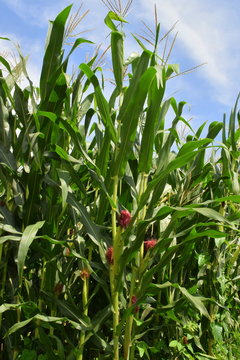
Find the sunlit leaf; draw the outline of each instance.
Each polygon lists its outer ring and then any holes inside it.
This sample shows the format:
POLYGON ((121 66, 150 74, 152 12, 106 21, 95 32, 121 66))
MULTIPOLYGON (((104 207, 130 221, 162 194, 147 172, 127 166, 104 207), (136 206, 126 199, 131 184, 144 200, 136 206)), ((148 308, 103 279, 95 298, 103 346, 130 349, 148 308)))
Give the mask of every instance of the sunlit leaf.
POLYGON ((19 245, 17 258, 18 260, 18 278, 20 286, 22 284, 22 280, 23 272, 25 261, 29 248, 35 237, 38 231, 43 225, 45 221, 40 221, 35 224, 27 226, 23 232, 19 245))

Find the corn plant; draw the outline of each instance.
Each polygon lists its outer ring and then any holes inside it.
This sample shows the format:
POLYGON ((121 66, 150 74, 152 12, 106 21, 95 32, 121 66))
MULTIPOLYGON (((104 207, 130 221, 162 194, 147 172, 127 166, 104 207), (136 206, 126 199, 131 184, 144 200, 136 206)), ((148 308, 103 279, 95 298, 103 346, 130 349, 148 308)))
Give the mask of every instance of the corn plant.
POLYGON ((24 89, 20 88, 15 76, 16 68, 11 68, 6 58, 0 57, 1 64, 7 71, 7 75, 0 74, 0 193, 1 234, 0 241, 1 277, 1 359, 115 359, 220 359, 223 352, 226 358, 237 359, 231 352, 237 341, 239 306, 239 191, 238 168, 239 115, 236 105, 230 117, 228 135, 226 120, 210 123, 206 137, 201 137, 205 124, 195 131, 183 117, 185 102, 166 96, 167 85, 173 76, 179 74, 179 66, 167 63, 168 58, 158 55, 161 41, 159 22, 155 23, 153 47, 149 50, 139 37, 134 36, 142 51, 125 60, 124 51, 124 12, 110 11, 104 20, 110 31, 110 47, 114 84, 110 98, 104 96, 105 73, 97 64, 97 54, 90 61, 79 64, 78 76, 69 76, 68 61, 74 51, 81 51, 82 44, 92 42, 82 38, 77 38, 67 55, 64 40, 71 6, 67 6, 54 20, 48 34, 39 87, 35 87, 28 76, 24 58, 20 53, 20 66, 30 85, 24 89), (191 133, 184 141, 179 136, 178 125, 184 123, 191 133), (215 140, 222 130, 222 143, 217 147, 215 140))

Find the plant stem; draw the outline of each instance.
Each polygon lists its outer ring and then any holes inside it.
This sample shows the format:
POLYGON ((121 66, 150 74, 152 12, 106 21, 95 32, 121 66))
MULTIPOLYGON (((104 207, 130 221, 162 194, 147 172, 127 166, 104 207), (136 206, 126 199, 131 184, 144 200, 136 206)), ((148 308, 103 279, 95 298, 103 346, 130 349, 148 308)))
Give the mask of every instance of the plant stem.
MULTIPOLYGON (((83 277, 83 285, 82 296, 83 310, 83 314, 87 316, 88 314, 88 305, 87 307, 88 301, 88 295, 89 283, 89 279, 85 277, 84 279, 83 277)), ((78 355, 77 360, 82 360, 83 358, 83 354, 85 339, 85 331, 81 331, 81 333, 79 343, 79 351, 78 355)))
MULTIPOLYGON (((112 233, 113 245, 115 240, 116 234, 116 214, 117 208, 114 208, 112 208, 112 233)), ((117 207, 117 200, 118 182, 118 178, 116 175, 113 179, 114 182, 113 187, 113 194, 112 199, 114 203, 115 206, 117 207)))
MULTIPOLYGON (((120 233, 121 235, 121 228, 117 232, 116 210, 118 208, 112 208, 112 228, 113 250, 113 266, 110 265, 110 283, 112 294, 113 316, 113 340, 114 360, 119 360, 119 337, 117 334, 117 327, 119 323, 119 293, 117 289, 116 279, 118 274, 119 266, 119 259, 121 255, 122 249, 120 233)), ((113 187, 113 194, 112 199, 116 207, 117 207, 117 202, 118 182, 118 178, 116 175, 113 179, 114 182, 113 187)))
MULTIPOLYGON (((140 187, 139 192, 139 199, 141 196, 145 191, 147 187, 147 185, 148 175, 145 173, 141 173, 140 187)), ((144 243, 142 243, 139 254, 139 266, 140 268, 143 260, 144 254, 144 243)), ((146 215, 146 204, 142 209, 139 214, 139 220, 144 220, 144 219, 146 215)))
MULTIPOLYGON (((0 292, 0 298, 3 298, 5 287, 7 271, 7 262, 6 260, 4 266, 3 270, 2 281, 2 286, 0 292)), ((0 265, 2 261, 3 246, 2 243, 0 246, 0 265)), ((2 326, 2 312, 0 315, 0 330, 2 326)))
MULTIPOLYGON (((56 316, 56 305, 55 302, 52 306, 51 311, 51 316, 54 317, 56 316)), ((54 327, 52 326, 50 326, 50 332, 49 332, 52 337, 54 334, 54 327)))
MULTIPOLYGON (((133 343, 130 350, 130 355, 129 360, 135 360, 135 343, 133 343)), ((132 335, 133 339, 135 337, 136 327, 136 323, 133 323, 132 328, 132 335)))
MULTIPOLYGON (((88 309, 89 291, 89 277, 85 276, 84 278, 83 276, 83 286, 82 295, 83 311, 84 315, 88 316, 88 309)), ((80 336, 79 345, 79 349, 78 360, 82 360, 83 358, 83 353, 85 341, 85 331, 82 331, 80 336)), ((91 245, 89 248, 88 257, 88 258, 89 263, 92 259, 92 254, 93 248, 91 245)))
MULTIPOLYGON (((41 290, 42 290, 44 286, 45 276, 46 269, 45 267, 46 263, 45 260, 44 260, 41 273, 41 277, 40 290, 38 303, 38 307, 40 314, 42 311, 42 307, 43 301, 41 295, 41 290)), ((38 328, 40 324, 40 320, 39 319, 36 321, 35 338, 35 339, 39 338, 39 333, 38 328)))
POLYGON ((110 280, 114 283, 110 286, 113 290, 112 298, 113 310, 113 333, 114 355, 114 360, 119 360, 119 337, 117 334, 117 327, 119 323, 119 292, 118 287, 117 278, 119 271, 119 263, 120 257, 122 253, 123 248, 123 244, 121 238, 121 230, 122 229, 118 228, 114 239, 113 250, 114 258, 112 277, 110 280))
MULTIPOLYGON (((131 336, 133 320, 133 316, 132 314, 127 318, 126 322, 124 340, 124 360, 129 360, 130 351, 131 347, 131 336)), ((132 275, 130 288, 129 301, 128 307, 131 307, 132 305, 132 298, 134 294, 136 278, 137 274, 137 269, 135 266, 132 272, 132 275)))
POLYGON ((119 301, 118 297, 119 297, 118 291, 114 291, 113 300, 113 307, 114 311, 113 316, 113 335, 114 353, 114 360, 119 360, 119 337, 117 334, 117 327, 119 323, 119 301))
MULTIPOLYGON (((133 347, 131 351, 132 341, 133 314, 131 315, 127 318, 126 323, 124 339, 124 360, 129 360, 130 354, 130 350, 132 354, 131 353, 131 358, 134 357, 134 351, 133 347)), ((140 246, 140 250, 137 257, 137 263, 138 267, 133 267, 132 271, 132 275, 129 296, 129 303, 128 307, 132 306, 132 299, 133 295, 136 295, 136 278, 139 277, 139 271, 141 268, 144 256, 144 243, 140 246)), ((147 184, 148 176, 145 172, 140 174, 139 199, 141 196, 145 191, 147 187, 147 184)), ((144 219, 146 215, 146 206, 144 206, 142 210, 139 212, 138 216, 138 220, 144 220, 144 219)))
MULTIPOLYGON (((5 287, 7 275, 7 269, 8 263, 7 259, 8 243, 7 244, 1 244, 0 247, 0 264, 2 263, 2 259, 3 249, 6 250, 4 251, 5 253, 4 263, 2 279, 2 284, 0 292, 0 297, 2 300, 5 292, 5 287), (4 245, 5 245, 5 249, 4 249, 4 245)), ((0 329, 2 329, 2 313, 0 313, 0 329)), ((0 341, 1 347, 3 346, 3 342, 0 341)))

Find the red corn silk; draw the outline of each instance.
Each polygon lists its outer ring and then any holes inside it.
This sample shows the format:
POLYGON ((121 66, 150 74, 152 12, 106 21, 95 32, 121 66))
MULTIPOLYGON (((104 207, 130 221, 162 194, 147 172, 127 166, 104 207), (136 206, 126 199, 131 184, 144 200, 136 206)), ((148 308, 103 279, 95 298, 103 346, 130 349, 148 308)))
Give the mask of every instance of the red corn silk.
POLYGON ((113 259, 114 261, 113 256, 113 247, 109 247, 107 250, 105 255, 107 260, 108 264, 112 265, 113 263, 113 259))
MULTIPOLYGON (((134 295, 133 294, 131 301, 133 306, 134 305, 135 305, 137 301, 137 297, 134 295)), ((139 306, 136 306, 134 310, 134 311, 136 314, 139 310, 139 306)))
POLYGON ((127 210, 123 210, 120 212, 120 216, 118 222, 118 223, 121 228, 125 228, 130 224, 131 220, 131 215, 129 211, 127 210))
POLYGON ((144 241, 144 249, 146 253, 149 249, 150 249, 154 247, 156 245, 157 241, 156 239, 149 239, 151 240, 144 241))
POLYGON ((84 269, 80 271, 80 276, 82 280, 85 280, 90 277, 90 274, 88 269, 84 269))

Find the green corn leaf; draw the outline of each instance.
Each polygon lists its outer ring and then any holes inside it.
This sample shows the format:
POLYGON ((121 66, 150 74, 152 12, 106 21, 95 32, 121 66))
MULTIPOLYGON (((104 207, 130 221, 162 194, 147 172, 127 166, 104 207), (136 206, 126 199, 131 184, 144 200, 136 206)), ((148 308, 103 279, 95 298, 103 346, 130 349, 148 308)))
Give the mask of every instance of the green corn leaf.
POLYGON ((114 203, 107 190, 107 188, 103 180, 102 175, 101 171, 98 170, 98 173, 93 170, 89 168, 88 167, 88 171, 92 179, 96 181, 99 185, 101 189, 104 193, 110 204, 112 208, 116 208, 117 207, 115 203, 114 203), (99 175, 100 173, 101 175, 99 175))
POLYGON ((196 133, 196 136, 198 140, 200 136, 207 122, 207 121, 203 123, 199 128, 196 133))
POLYGON ((0 244, 2 244, 6 242, 7 241, 20 241, 21 239, 21 237, 11 236, 4 236, 0 237, 0 244))
POLYGON ((229 235, 226 233, 222 232, 212 229, 208 229, 210 230, 203 231, 199 233, 195 233, 188 235, 184 241, 185 242, 195 239, 203 237, 220 238, 226 237, 229 235))
POLYGON ((83 38, 80 38, 76 39, 66 59, 64 62, 67 62, 70 56, 76 48, 80 45, 84 43, 95 44, 91 41, 83 38))
POLYGON ((208 138, 215 139, 218 134, 222 129, 223 128, 223 124, 224 123, 220 122, 214 121, 216 122, 212 122, 209 126, 207 137, 208 138))
POLYGON ((148 222, 144 221, 146 222, 141 221, 138 225, 136 233, 137 234, 136 239, 133 244, 133 245, 128 248, 125 249, 122 254, 119 260, 119 272, 118 272, 116 284, 118 289, 121 287, 121 280, 124 269, 127 263, 128 264, 133 259, 136 254, 137 250, 140 248, 143 242, 146 229, 148 222))
POLYGON ((29 117, 28 103, 28 99, 25 98, 23 92, 17 84, 15 84, 14 101, 15 106, 15 110, 18 115, 20 120, 26 128, 29 117))
POLYGON ((232 192, 237 195, 238 194, 240 193, 239 177, 239 173, 235 171, 233 171, 232 174, 232 192))
POLYGON ((145 100, 147 95, 148 89, 153 79, 156 74, 156 70, 154 68, 150 67, 141 77, 133 94, 127 93, 130 98, 130 103, 127 99, 128 104, 127 108, 123 101, 122 109, 124 110, 120 109, 119 119, 122 121, 121 134, 121 141, 112 170, 113 176, 121 176, 124 174, 126 165, 129 157, 131 153, 133 144, 135 139, 136 131, 140 114, 143 110, 145 100))
POLYGON ((105 24, 113 31, 117 31, 117 27, 115 25, 112 20, 114 20, 126 23, 128 22, 125 20, 116 13, 112 11, 110 11, 107 15, 104 20, 105 24))
POLYGON ((22 235, 18 250, 18 256, 17 254, 18 264, 17 263, 18 271, 18 276, 19 284, 21 287, 23 278, 22 280, 24 266, 27 253, 31 244, 35 238, 36 235, 38 231, 43 225, 45 221, 40 221, 32 225, 27 226, 24 231, 22 235))
POLYGON ((61 170, 59 168, 58 173, 61 185, 60 188, 61 186, 62 208, 64 209, 66 205, 66 201, 68 193, 70 189, 69 184, 69 173, 67 171, 61 170))
POLYGON ((13 154, 6 148, 2 142, 0 142, 0 163, 5 165, 9 168, 8 169, 14 172, 17 170, 17 165, 16 160, 13 154))
POLYGON ((110 148, 111 138, 108 130, 106 130, 104 136, 101 146, 99 146, 99 152, 96 159, 96 164, 102 176, 105 177, 107 173, 108 165, 109 167, 110 148))
POLYGON ((137 38, 133 33, 132 35, 133 37, 143 50, 150 53, 139 38, 137 38))
POLYGON ((31 322, 34 318, 33 316, 32 318, 30 318, 26 320, 16 323, 11 327, 8 330, 4 337, 5 338, 12 334, 21 329, 31 322))
POLYGON ((137 96, 137 90, 139 86, 140 80, 143 75, 147 70, 150 58, 149 52, 145 51, 144 50, 141 56, 141 57, 137 58, 137 63, 135 71, 132 78, 131 79, 129 86, 125 92, 123 102, 120 109, 118 117, 120 121, 124 122, 124 120, 127 125, 127 121, 126 117, 125 117, 129 107, 132 106, 133 100, 132 96, 137 96))
POLYGON ((167 76, 170 76, 172 73, 179 74, 180 72, 179 64, 169 64, 168 67, 167 72, 167 76))
POLYGON ((229 223, 227 224, 231 225, 233 224, 226 219, 226 218, 216 211, 212 209, 208 208, 194 208, 194 212, 195 211, 211 219, 213 219, 218 221, 222 223, 229 223))
POLYGON ((17 230, 12 226, 8 224, 0 224, 0 229, 7 232, 14 234, 20 234, 22 233, 17 230))
POLYGON ((188 142, 184 144, 181 148, 178 153, 178 156, 181 156, 196 149, 201 147, 201 146, 209 144, 211 141, 212 143, 212 139, 205 138, 200 140, 188 142))
POLYGON ((44 239, 48 241, 52 244, 61 245, 59 244, 63 245, 66 245, 66 241, 63 241, 54 239, 47 235, 43 235, 39 236, 35 236, 35 239, 44 239))
POLYGON ((223 331, 223 327, 216 324, 211 324, 212 331, 214 338, 215 339, 217 343, 222 343, 223 341, 223 335, 222 337, 223 331))
POLYGON ((57 119, 57 115, 55 113, 47 111, 38 111, 37 114, 39 116, 47 117, 49 119, 53 122, 55 122, 57 119))
MULTIPOLYGON (((38 327, 38 335, 40 343, 44 344, 44 355, 46 355, 48 360, 56 360, 56 356, 54 352, 51 340, 53 340, 46 333, 47 331, 42 327, 38 327)), ((59 348, 58 346, 57 352, 57 356, 59 360, 63 360, 64 358, 65 357, 61 356, 61 351, 63 347, 62 342, 61 345, 61 349, 59 352, 59 348)), ((36 360, 34 356, 33 359, 28 359, 28 354, 29 350, 24 349, 24 352, 22 353, 22 357, 24 356, 25 357, 29 360, 36 360), (25 352, 25 351, 27 351, 26 355, 25 352)))
POLYGON ((220 197, 222 198, 217 198, 211 201, 211 200, 209 201, 214 202, 221 202, 230 201, 238 203, 240 203, 240 195, 228 195, 230 196, 220 197))
POLYGON ((8 146, 8 142, 9 126, 8 116, 9 117, 8 111, 5 105, 4 104, 2 97, 0 97, 0 140, 3 145, 8 146))
POLYGON ((6 311, 16 309, 24 305, 24 303, 22 304, 17 304, 5 303, 1 305, 0 308, 0 314, 4 313, 6 311))
POLYGON ((116 83, 118 89, 120 92, 122 88, 123 74, 123 68, 124 56, 123 37, 123 33, 117 31, 113 31, 111 34, 111 44, 112 62, 113 70, 116 83))
POLYGON ((103 94, 100 87, 99 82, 95 74, 94 73, 87 64, 82 64, 81 63, 80 68, 85 74, 92 83, 94 87, 96 100, 99 112, 101 116, 101 120, 102 120, 106 128, 108 128, 111 138, 115 143, 117 139, 117 137, 116 132, 111 118, 109 106, 107 101, 103 95, 103 94))
MULTIPOLYGON (((78 116, 80 120, 84 117, 90 108, 91 105, 94 97, 94 93, 91 93, 81 102, 80 107, 78 110, 78 116)), ((87 133, 87 131, 88 127, 86 123, 85 128, 85 133, 87 133)))
MULTIPOLYGON (((174 143, 176 140, 179 142, 178 136, 177 127, 178 122, 182 120, 181 114, 182 114, 183 107, 185 104, 185 102, 180 102, 178 105, 174 98, 171 98, 165 102, 162 109, 163 113, 160 114, 161 118, 160 128, 163 132, 164 128, 164 118, 161 117, 163 116, 165 117, 167 111, 170 105, 171 105, 176 115, 172 122, 172 125, 170 129, 169 128, 169 133, 162 148, 158 147, 158 153, 159 153, 157 161, 157 168, 156 173, 158 173, 164 169, 167 165, 170 159, 171 155, 171 148, 174 143)), ((161 138, 161 144, 163 144, 163 133, 162 131, 161 138)))
POLYGON ((182 293, 192 304, 200 313, 206 317, 211 321, 212 320, 211 317, 208 312, 206 307, 205 306, 203 302, 203 300, 208 300, 202 297, 196 296, 191 295, 186 289, 180 286, 178 286, 179 289, 182 293))
POLYGON ((170 173, 172 171, 185 165, 195 157, 197 153, 197 151, 192 151, 192 152, 184 154, 184 155, 178 157, 178 156, 168 164, 166 168, 155 176, 154 176, 152 181, 149 182, 146 191, 142 194, 138 208, 135 214, 134 215, 134 220, 138 213, 147 202, 152 191, 154 190, 154 194, 152 197, 151 203, 149 206, 152 210, 154 205, 159 198, 159 190, 161 187, 161 183, 170 173))
POLYGON ((149 94, 150 99, 148 100, 149 104, 147 111, 146 120, 143 132, 140 151, 139 160, 139 172, 149 173, 150 169, 152 165, 153 151, 153 147, 155 138, 156 126, 159 119, 159 115, 161 110, 161 104, 165 89, 159 83, 159 88, 157 82, 157 77, 152 83, 149 94))
MULTIPOLYGON (((11 74, 11 68, 9 64, 6 59, 1 56, 0 57, 0 62, 3 64, 10 74, 11 74)), ((2 39, 1 37, 0 39, 2 39)))
POLYGON ((225 180, 226 183, 227 181, 228 186, 230 185, 231 177, 230 164, 231 166, 231 158, 229 150, 227 147, 228 146, 223 146, 222 149, 221 153, 222 165, 222 173, 223 177, 225 177, 229 179, 228 181, 225 180))
POLYGON ((61 317, 47 316, 39 314, 35 315, 35 316, 23 321, 17 323, 12 326, 7 332, 4 337, 5 338, 10 335, 21 329, 34 320, 39 320, 48 323, 60 323, 62 324, 66 322, 67 320, 75 329, 79 330, 83 330, 90 329, 92 328, 87 324, 82 325, 79 323, 71 320, 66 317, 61 317))
MULTIPOLYGON (((167 249, 162 256, 161 259, 156 267, 155 272, 159 272, 161 270, 159 269, 164 269, 165 266, 167 266, 179 250, 180 245, 171 246, 171 244, 173 240, 173 238, 169 238, 167 243, 165 239, 164 240, 167 244, 166 249, 167 249)), ((152 270, 154 268, 151 268, 151 272, 152 270)), ((172 227, 174 228, 174 226, 172 227)))
POLYGON ((82 161, 77 159, 72 156, 68 154, 68 152, 64 150, 64 149, 57 145, 56 144, 55 149, 56 153, 63 159, 69 162, 78 164, 82 164, 82 161))
MULTIPOLYGON (((192 177, 195 178, 199 177, 201 174, 203 170, 202 170, 204 166, 205 153, 207 145, 207 143, 202 145, 202 151, 200 151, 196 157, 196 158, 193 165, 192 177)), ((219 132, 222 128, 223 124, 218 122, 214 122, 210 124, 208 131, 207 138, 213 139, 217 136, 219 132)))
POLYGON ((44 290, 42 291, 44 295, 45 296, 58 306, 60 313, 61 314, 66 317, 70 320, 75 321, 82 326, 86 328, 90 326, 89 318, 81 313, 77 307, 75 305, 71 304, 73 306, 68 306, 70 305, 67 301, 58 299, 50 293, 46 292, 44 290))
POLYGON ((173 154, 171 152, 171 148, 173 144, 176 139, 177 135, 176 130, 177 125, 180 120, 180 118, 176 116, 172 123, 172 126, 166 139, 164 144, 160 150, 159 148, 159 154, 157 160, 157 165, 156 174, 157 174, 164 170, 168 164, 172 159, 173 154))
POLYGON ((35 217, 35 213, 38 201, 39 201, 39 194, 41 186, 42 180, 42 175, 38 173, 38 171, 34 169, 31 169, 31 171, 27 178, 26 185, 28 189, 28 195, 23 207, 23 211, 24 217, 23 219, 26 226, 30 224, 28 223, 34 222, 35 217))
POLYGON ((155 288, 162 289, 167 288, 172 286, 174 285, 170 282, 168 281, 162 284, 150 284, 149 287, 151 288, 155 288))
POLYGON ((159 155, 165 148, 164 146, 163 148, 164 132, 165 118, 168 111, 171 103, 171 99, 165 100, 160 110, 159 117, 156 129, 156 133, 154 141, 156 151, 159 155))
POLYGON ((100 246, 101 242, 101 235, 100 231, 98 227, 92 220, 86 208, 78 201, 77 200, 73 194, 68 193, 67 202, 72 206, 77 209, 78 212, 82 223, 86 231, 94 243, 98 246, 100 246))
POLYGON ((62 50, 64 34, 65 25, 71 9, 72 5, 65 8, 56 18, 52 24, 51 31, 49 35, 49 39, 44 56, 41 75, 40 78, 40 92, 42 101, 45 100, 50 79, 55 71, 56 71, 60 64, 60 58, 62 54, 62 50))
POLYGON ((236 141, 235 137, 236 131, 236 121, 237 107, 240 96, 240 92, 239 94, 236 101, 235 105, 231 113, 229 121, 229 136, 228 134, 231 144, 232 150, 235 151, 237 150, 236 145, 236 141))
POLYGON ((61 125, 62 125, 65 132, 71 135, 72 140, 74 143, 74 144, 79 151, 88 162, 95 168, 96 166, 92 159, 90 157, 84 149, 82 145, 82 137, 77 127, 73 127, 67 120, 61 119, 60 118, 61 125))
POLYGON ((59 321, 63 323, 64 322, 69 321, 76 329, 80 330, 84 330, 84 328, 89 329, 90 329, 90 323, 85 321, 80 318, 78 318, 78 323, 71 320, 65 317, 61 317, 47 316, 39 314, 37 314, 34 318, 44 322, 59 322, 59 321))

